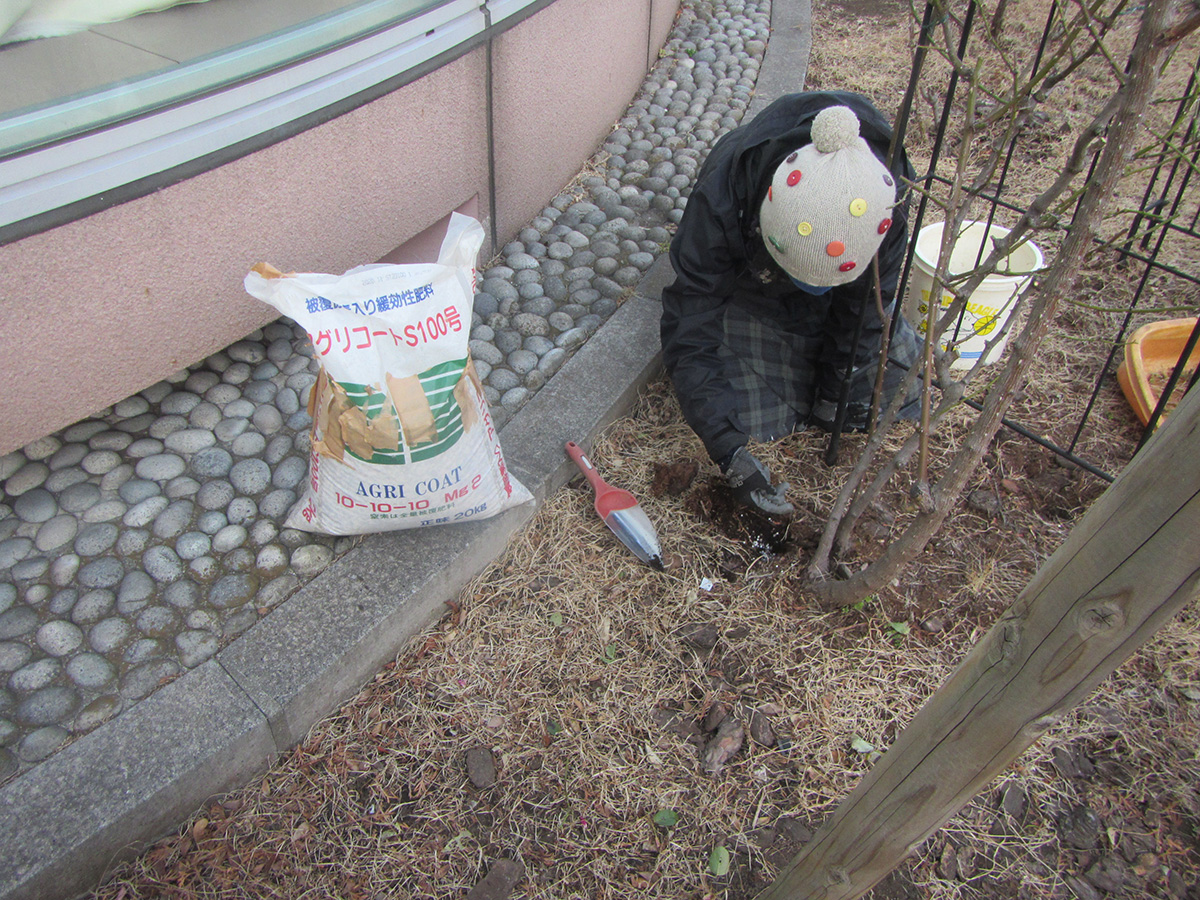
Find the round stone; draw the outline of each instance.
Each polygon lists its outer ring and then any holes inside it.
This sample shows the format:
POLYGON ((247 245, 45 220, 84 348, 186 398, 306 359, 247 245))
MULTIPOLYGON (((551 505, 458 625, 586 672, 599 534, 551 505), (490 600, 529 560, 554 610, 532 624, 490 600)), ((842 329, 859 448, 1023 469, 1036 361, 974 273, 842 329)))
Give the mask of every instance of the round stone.
MULTIPOLYGON (((102 491, 116 492, 134 476, 134 466, 129 463, 124 463, 103 476, 100 481, 100 487, 102 491)), ((60 504, 67 508, 61 499, 60 504)))
POLYGON ((153 606, 143 610, 136 618, 136 628, 148 637, 158 638, 172 636, 177 630, 179 622, 178 614, 172 608, 165 606, 153 606))
POLYGON ((175 581, 183 575, 184 565, 172 548, 164 546, 150 547, 143 555, 142 560, 145 572, 157 582, 163 584, 175 581))
POLYGON ((167 437, 164 442, 165 448, 177 454, 190 455, 212 446, 216 443, 216 438, 212 431, 194 428, 177 431, 167 437))
POLYGON ((146 529, 123 529, 117 541, 116 548, 117 554, 123 557, 135 556, 143 552, 149 544, 150 534, 146 529))
POLYGON ((258 407, 251 418, 253 425, 264 435, 274 434, 283 427, 283 417, 279 409, 273 406, 263 405, 258 407))
POLYGON ((50 492, 42 488, 36 488, 16 497, 12 505, 13 513, 24 522, 35 524, 41 524, 52 518, 58 511, 56 500, 50 492))
POLYGON ((568 351, 576 349, 585 342, 587 336, 585 330, 577 327, 564 332, 557 337, 555 342, 557 347, 568 351))
POLYGON ((99 501, 82 513, 82 521, 89 524, 103 523, 122 518, 128 508, 125 502, 115 499, 99 501))
POLYGON ((214 428, 222 421, 223 415, 221 409, 215 404, 206 400, 197 406, 187 417, 188 424, 193 428, 211 435, 214 428))
POLYGON ((52 493, 57 494, 88 479, 88 474, 78 467, 68 467, 53 471, 44 483, 44 488, 52 493))
POLYGON ((88 625, 99 621, 112 610, 115 603, 115 593, 108 589, 96 589, 85 593, 78 599, 71 611, 71 620, 79 625, 88 625))
POLYGON ((151 481, 160 482, 168 481, 182 474, 186 468, 186 464, 183 458, 175 454, 161 453, 141 459, 136 465, 135 470, 138 477, 151 481))
POLYGON ((116 416, 122 419, 132 418, 143 414, 149 411, 150 407, 150 403, 143 397, 139 395, 135 395, 120 401, 114 405, 113 411, 116 416))
POLYGON ((511 413, 519 410, 528 401, 529 395, 529 390, 523 386, 517 386, 505 392, 501 399, 501 405, 511 413))
POLYGON ((36 636, 36 642, 41 649, 52 657, 63 657, 73 652, 83 643, 84 635, 78 626, 70 622, 62 620, 55 620, 42 625, 38 630, 36 636))
POLYGON ((300 586, 300 580, 295 574, 289 573, 273 579, 260 587, 256 596, 256 604, 260 607, 269 609, 279 604, 297 590, 300 586))
POLYGON ((535 314, 522 312, 513 317, 513 326, 522 337, 537 336, 547 336, 550 332, 550 326, 544 318, 535 314))
POLYGON ((514 387, 520 383, 520 377, 515 373, 508 369, 496 369, 489 375, 488 384, 496 390, 502 393, 514 387))
POLYGON ((133 634, 133 630, 126 620, 115 617, 101 620, 94 625, 88 633, 88 644, 98 653, 107 654, 112 653, 125 645, 133 634))
POLYGON ((12 673, 19 669, 27 663, 32 655, 32 649, 25 644, 13 641, 2 641, 0 645, 0 672, 12 673))
POLYGON ((99 622, 91 628, 88 634, 88 643, 96 652, 107 656, 125 645, 132 635, 132 628, 124 619, 116 617, 110 617, 99 622))
POLYGON ((248 365, 258 365, 267 359, 267 353, 262 344, 256 341, 246 340, 234 343, 225 350, 229 357, 236 362, 248 365))
POLYGON ((49 658, 42 658, 22 667, 13 674, 9 681, 9 686, 12 690, 22 693, 32 693, 43 689, 52 684, 61 671, 62 665, 57 659, 49 658))
POLYGON ((128 701, 138 700, 148 695, 168 680, 179 674, 181 669, 178 663, 169 659, 156 659, 132 669, 124 678, 121 685, 121 697, 128 701))
POLYGON ((18 497, 29 491, 41 486, 50 474, 50 468, 42 462, 31 462, 23 466, 4 482, 4 491, 10 499, 18 497))
POLYGON ((88 440, 88 447, 94 451, 113 451, 118 452, 123 451, 133 443, 133 439, 130 434, 120 431, 106 431, 97 434, 88 440))
POLYGON ((183 533, 190 526, 195 510, 195 504, 189 500, 176 500, 153 520, 152 533, 157 537, 164 540, 171 540, 183 533))
MULTIPOLYGON (((132 507, 149 499, 161 496, 161 487, 155 482, 138 478, 132 478, 120 486, 119 493, 122 499, 132 507)), ((156 511, 153 515, 158 515, 156 511)))
POLYGON ((160 639, 143 637, 136 640, 125 649, 122 658, 129 666, 138 666, 148 661, 158 659, 164 656, 166 651, 165 644, 160 639))
MULTIPOLYGON (((228 521, 223 510, 213 508, 201 513, 197 520, 197 527, 200 532, 210 537, 215 534, 228 523, 228 521)), ((223 507, 228 503, 221 503, 220 506, 223 507)))
POLYGON ((174 434, 187 428, 188 420, 182 415, 170 415, 157 417, 147 431, 150 437, 163 441, 165 446, 167 438, 174 434))
POLYGON ((67 675, 75 685, 86 690, 96 691, 101 689, 113 681, 117 674, 114 666, 104 657, 98 654, 85 652, 74 657, 66 664, 66 671, 67 675))
POLYGON ((22 537, 14 537, 0 541, 0 570, 10 569, 19 562, 27 557, 34 550, 34 542, 28 538, 22 537))
POLYGON ((56 550, 70 543, 75 537, 78 531, 78 522, 74 516, 63 514, 54 517, 45 522, 38 530, 34 543, 36 548, 42 552, 48 552, 56 550))
POLYGON ((80 699, 76 690, 62 686, 51 686, 40 689, 18 704, 15 719, 25 726, 41 726, 54 725, 65 720, 78 708, 80 699))
POLYGON ((200 587, 188 579, 182 579, 167 586, 162 593, 162 599, 170 605, 179 609, 189 609, 195 606, 201 598, 200 587))
POLYGON ((179 536, 175 543, 175 551, 180 558, 186 561, 195 559, 208 553, 211 548, 211 537, 201 531, 190 531, 179 536))
POLYGON ((245 459, 234 465, 229 474, 230 480, 235 489, 241 493, 249 495, 256 495, 266 490, 271 481, 271 471, 267 463, 258 459, 245 459))
POLYGON ((164 446, 161 440, 148 438, 143 438, 134 441, 124 452, 126 457, 134 459, 141 460, 163 454, 164 446))
POLYGON ((161 401, 160 410, 165 415, 181 415, 185 416, 201 402, 201 397, 194 393, 186 391, 180 391, 170 394, 161 401))
MULTIPOLYGON (((69 442, 86 442, 92 437, 106 430, 108 426, 103 421, 92 419, 79 421, 62 432, 63 439, 69 442)), ((2 473, 4 468, 0 467, 0 477, 7 477, 2 473)))
POLYGON ((149 525, 169 506, 170 502, 164 495, 154 495, 138 502, 127 511, 122 520, 124 525, 134 528, 141 528, 149 525))
POLYGON ((236 495, 233 485, 227 481, 215 480, 203 484, 196 495, 196 503, 205 510, 223 510, 233 500, 236 495))
POLYGON ((268 441, 263 458, 271 466, 277 465, 293 451, 293 439, 291 435, 281 434, 275 436, 268 441))
POLYGON ((55 592, 47 607, 47 611, 54 616, 63 616, 69 614, 78 599, 78 591, 72 587, 55 592))
POLYGON ((258 585, 258 579, 256 575, 246 573, 223 576, 216 581, 209 590, 208 600, 211 605, 219 609, 232 609, 240 607, 253 598, 258 585))
POLYGON ((285 548, 276 544, 270 544, 259 550, 255 562, 255 567, 262 577, 270 579, 279 576, 287 570, 289 563, 289 554, 285 548))
POLYGON ((126 574, 117 591, 117 609, 123 615, 132 614, 143 608, 153 596, 156 589, 155 581, 147 572, 139 571, 133 571, 126 574))
POLYGON ((234 525, 249 525, 258 515, 258 505, 253 499, 246 497, 237 497, 226 507, 226 516, 229 522, 234 525))
POLYGON ((62 725, 52 724, 33 730, 23 738, 18 748, 18 755, 22 761, 29 763, 37 763, 46 759, 63 746, 70 737, 70 733, 62 725))
POLYGON ((203 556, 191 561, 188 565, 189 576, 198 582, 206 584, 215 579, 222 571, 219 563, 213 556, 203 556))
POLYGON ((291 568, 298 576, 307 577, 313 576, 324 570, 332 562, 334 555, 332 549, 320 544, 311 544, 297 548, 292 554, 291 561, 291 568))
POLYGON ((195 630, 189 630, 181 633, 175 639, 175 645, 179 652, 179 660, 184 667, 191 668, 196 666, 213 656, 219 648, 219 639, 213 634, 205 631, 195 630))
POLYGON ((41 556, 32 556, 18 563, 12 568, 11 573, 13 578, 19 581, 40 579, 49 570, 49 560, 41 556))
POLYGON ((276 467, 272 474, 271 483, 275 488, 293 489, 303 481, 308 472, 308 462, 300 457, 292 456, 282 460, 276 467))
POLYGON ((269 492, 264 496, 259 504, 259 510, 262 515, 275 519, 284 519, 296 500, 296 496, 293 491, 285 489, 278 489, 269 492))
POLYGON ((248 534, 247 530, 242 524, 230 524, 223 528, 212 537, 212 551, 218 553, 226 553, 243 545, 246 541, 248 534))
POLYGON ((115 587, 120 582, 124 575, 124 568, 120 560, 112 557, 100 557, 82 566, 79 572, 78 581, 81 586, 88 588, 108 588, 115 587))
POLYGON ((120 712, 123 705, 119 697, 110 695, 106 695, 95 699, 81 710, 74 720, 74 730, 80 733, 92 730, 112 718, 120 712))
POLYGON ((200 483, 191 477, 186 475, 181 475, 171 480, 165 485, 164 492, 168 499, 173 500, 191 497, 195 495, 199 489, 200 483))
POLYGON ((249 431, 239 436, 231 443, 231 450, 235 456, 246 457, 255 456, 262 453, 266 446, 266 441, 263 435, 255 431, 249 431))
MULTIPOLYGON (((193 455, 190 461, 190 467, 193 474, 202 480, 206 479, 223 478, 228 474, 233 464, 233 458, 227 450, 219 447, 212 447, 200 451, 193 455)), ((248 420, 240 419, 235 421, 243 423, 243 430, 248 420)))
POLYGON ((555 348, 546 353, 539 361, 538 368, 547 378, 556 373, 569 356, 569 352, 565 349, 559 348, 555 348))

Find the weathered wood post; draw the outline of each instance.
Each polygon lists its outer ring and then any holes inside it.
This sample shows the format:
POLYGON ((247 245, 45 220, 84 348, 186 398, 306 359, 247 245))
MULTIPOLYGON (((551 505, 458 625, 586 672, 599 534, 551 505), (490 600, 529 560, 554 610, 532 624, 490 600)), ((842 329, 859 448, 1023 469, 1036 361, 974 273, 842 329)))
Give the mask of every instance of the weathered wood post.
POLYGON ((1065 711, 1076 705, 1200 591, 1200 390, 1193 390, 1083 519, 978 646, 928 702, 851 795, 758 900, 850 900, 860 897, 1037 740, 1065 711))

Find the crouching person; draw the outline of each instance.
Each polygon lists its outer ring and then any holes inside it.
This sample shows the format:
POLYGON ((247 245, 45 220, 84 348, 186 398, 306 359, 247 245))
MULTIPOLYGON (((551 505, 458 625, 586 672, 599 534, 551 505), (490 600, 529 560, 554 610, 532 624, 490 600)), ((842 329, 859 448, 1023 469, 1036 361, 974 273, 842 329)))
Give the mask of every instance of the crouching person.
MULTIPOLYGON (((740 502, 772 517, 792 514, 785 484, 772 485, 769 470, 746 449, 750 440, 771 441, 812 424, 831 429, 846 374, 858 372, 851 386, 845 429, 866 429, 883 327, 876 304, 873 259, 876 254, 884 308, 893 305, 908 236, 903 182, 913 176, 905 154, 899 151, 890 170, 884 163, 893 132, 881 113, 864 97, 843 91, 786 95, 717 143, 703 165, 669 253, 677 277, 663 292, 662 341, 664 362, 685 416, 740 502), (856 346, 851 344, 863 304, 868 311, 856 346)), ((908 367, 918 359, 918 342, 910 324, 901 320, 890 348, 883 402, 888 403, 908 367)), ((915 415, 915 391, 901 414, 915 415)))

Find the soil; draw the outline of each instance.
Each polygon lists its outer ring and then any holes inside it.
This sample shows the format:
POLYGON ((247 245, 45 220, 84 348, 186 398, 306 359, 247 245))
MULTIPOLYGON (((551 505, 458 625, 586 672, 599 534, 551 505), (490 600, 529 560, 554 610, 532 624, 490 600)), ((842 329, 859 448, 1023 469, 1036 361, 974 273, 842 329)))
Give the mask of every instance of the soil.
MULTIPOLYGON (((444 617, 256 783, 207 805, 175 833, 115 870, 93 896, 107 900, 160 897, 521 898, 567 900, 657 897, 744 900, 768 886, 997 619, 1108 485, 1008 429, 996 435, 955 511, 922 554, 881 591, 843 609, 823 609, 808 587, 805 571, 834 498, 865 439, 848 435, 835 465, 825 463, 826 435, 806 431, 754 449, 789 490, 798 513, 784 524, 737 509, 662 380, 596 443, 588 455, 609 483, 633 491, 659 531, 666 572, 640 565, 598 520, 583 479, 552 496, 499 560, 463 591, 444 617)), ((871 891, 876 900, 1200 898, 1200 614, 1193 603, 871 891)), ((1061 308, 1041 362, 1012 411, 1036 433, 1075 447, 1105 469, 1117 472, 1132 455, 1141 432, 1110 371, 1095 398, 1087 396, 1106 364, 1112 316, 1083 303, 1061 308), (1088 427, 1073 436, 1077 408, 1092 402, 1088 427)), ((816 4, 809 87, 850 87, 892 104, 902 95, 912 51, 906 8, 895 2, 816 4)), ((893 540, 914 508, 903 483, 874 503, 839 565, 853 572, 893 540)), ((1108 260, 1099 257, 1080 285, 1081 299, 1128 297, 1108 260)), ((1013 0, 1007 27, 1038 19, 1045 10, 1013 0)), ((939 453, 960 440, 969 414, 939 437, 939 453)), ((1036 153, 1057 152, 1049 125, 1036 153)), ((1067 97, 1053 115, 1075 115, 1067 97)))

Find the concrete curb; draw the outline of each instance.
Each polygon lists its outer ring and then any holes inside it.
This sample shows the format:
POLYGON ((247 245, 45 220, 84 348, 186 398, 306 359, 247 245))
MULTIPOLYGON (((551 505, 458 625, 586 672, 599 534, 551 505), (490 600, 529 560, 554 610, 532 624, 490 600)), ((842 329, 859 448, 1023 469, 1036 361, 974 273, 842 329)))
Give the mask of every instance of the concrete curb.
MULTIPOLYGON (((300 740, 314 724, 347 701, 412 639, 444 614, 446 602, 493 561, 534 514, 538 504, 569 480, 576 470, 562 450, 567 439, 588 447, 602 429, 629 410, 638 394, 661 369, 659 330, 661 290, 673 276, 665 254, 651 267, 635 292, 505 427, 501 437, 509 469, 534 494, 535 502, 478 523, 370 536, 217 655, 0 789, 0 900, 54 900, 87 892, 115 863, 132 856, 187 818, 210 798, 247 783, 300 740)), ((775 0, 772 9, 772 35, 746 121, 781 94, 802 89, 811 45, 810 0, 775 0)))

